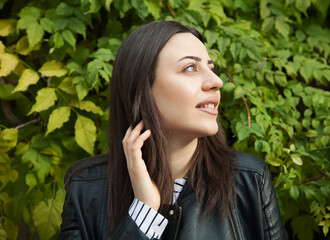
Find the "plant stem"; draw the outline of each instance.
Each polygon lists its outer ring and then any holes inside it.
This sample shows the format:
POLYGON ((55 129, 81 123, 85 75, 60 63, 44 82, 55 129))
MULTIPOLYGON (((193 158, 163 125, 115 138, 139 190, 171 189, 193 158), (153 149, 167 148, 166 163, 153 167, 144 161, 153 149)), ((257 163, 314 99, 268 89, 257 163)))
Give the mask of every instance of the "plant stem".
POLYGON ((34 123, 36 123, 40 121, 40 118, 36 118, 38 119, 34 119, 25 123, 19 125, 15 127, 15 129, 19 129, 25 127, 34 123))

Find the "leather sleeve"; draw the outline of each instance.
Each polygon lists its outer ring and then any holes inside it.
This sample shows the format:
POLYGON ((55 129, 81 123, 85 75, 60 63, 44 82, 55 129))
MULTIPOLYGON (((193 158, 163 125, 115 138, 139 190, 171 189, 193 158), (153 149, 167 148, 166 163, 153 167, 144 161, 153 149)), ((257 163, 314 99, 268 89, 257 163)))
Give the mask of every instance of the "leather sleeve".
MULTIPOLYGON (((118 225, 115 230, 110 233, 108 232, 107 212, 105 209, 106 202, 105 198, 106 194, 103 190, 106 186, 106 180, 102 179, 97 181, 81 179, 71 181, 66 187, 66 195, 62 215, 62 222, 58 239, 69 240, 106 240, 150 240, 138 227, 128 214, 126 215, 118 225)), ((71 173, 72 169, 69 169, 64 179, 67 180, 71 173)))
POLYGON ((128 214, 127 214, 118 225, 115 230, 111 233, 111 237, 107 239, 109 240, 113 239, 114 240, 149 240, 149 238, 140 230, 136 224, 128 214))
POLYGON ((264 173, 265 173, 263 187, 261 192, 262 196, 263 209, 264 217, 263 215, 264 227, 264 233, 265 239, 274 240, 284 240, 288 239, 287 234, 282 224, 280 213, 277 202, 276 198, 275 189, 271 181, 269 170, 266 165, 264 173))
POLYGON ((62 215, 62 222, 58 239, 71 239, 75 240, 79 239, 83 239, 80 232, 78 219, 77 219, 72 202, 68 202, 67 197, 64 203, 62 215))
MULTIPOLYGON (((66 201, 64 205, 62 217, 62 221, 61 230, 59 234, 58 239, 68 240, 71 239, 77 240, 80 239, 89 239, 87 236, 83 238, 79 227, 79 222, 75 215, 74 208, 70 203, 66 201)), ((135 223, 128 214, 124 219, 120 222, 116 228, 107 238, 109 240, 149 240, 149 238, 144 234, 140 230, 135 223)))

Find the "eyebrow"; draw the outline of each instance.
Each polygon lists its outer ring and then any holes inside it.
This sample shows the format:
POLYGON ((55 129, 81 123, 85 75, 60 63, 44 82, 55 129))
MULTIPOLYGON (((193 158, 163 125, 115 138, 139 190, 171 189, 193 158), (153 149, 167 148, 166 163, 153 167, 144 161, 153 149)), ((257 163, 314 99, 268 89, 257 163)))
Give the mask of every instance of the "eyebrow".
MULTIPOLYGON (((183 60, 186 59, 192 59, 197 61, 201 61, 202 59, 196 56, 185 56, 181 58, 178 60, 178 62, 183 60)), ((213 64, 215 63, 211 60, 208 60, 208 64, 213 64)))

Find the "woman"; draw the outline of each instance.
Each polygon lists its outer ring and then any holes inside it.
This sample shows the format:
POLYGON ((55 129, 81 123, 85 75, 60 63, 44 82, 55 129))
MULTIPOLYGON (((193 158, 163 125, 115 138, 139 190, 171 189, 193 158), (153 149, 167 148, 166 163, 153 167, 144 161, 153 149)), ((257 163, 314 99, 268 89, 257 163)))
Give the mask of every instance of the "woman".
POLYGON ((247 154, 231 151, 226 144, 217 116, 222 81, 213 71, 214 65, 209 57, 201 36, 196 30, 172 21, 165 21, 148 24, 132 32, 122 43, 115 60, 111 84, 109 144, 110 148, 109 155, 92 157, 75 164, 69 171, 67 177, 67 194, 62 216, 60 239, 176 239, 180 240, 227 239, 285 239, 286 235, 282 225, 273 187, 266 164, 261 160, 247 154))

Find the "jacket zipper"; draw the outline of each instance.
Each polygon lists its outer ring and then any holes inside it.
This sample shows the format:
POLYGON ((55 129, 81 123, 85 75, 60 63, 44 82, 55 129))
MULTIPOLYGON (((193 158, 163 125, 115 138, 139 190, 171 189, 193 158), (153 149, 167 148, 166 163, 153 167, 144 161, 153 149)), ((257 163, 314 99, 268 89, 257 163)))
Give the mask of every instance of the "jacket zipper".
POLYGON ((229 214, 229 218, 230 220, 231 226, 233 230, 235 240, 238 240, 237 236, 233 222, 231 214, 229 214))
POLYGON ((176 228, 173 240, 176 240, 177 238, 178 233, 181 220, 182 214, 182 207, 180 206, 178 206, 178 214, 176 228))

